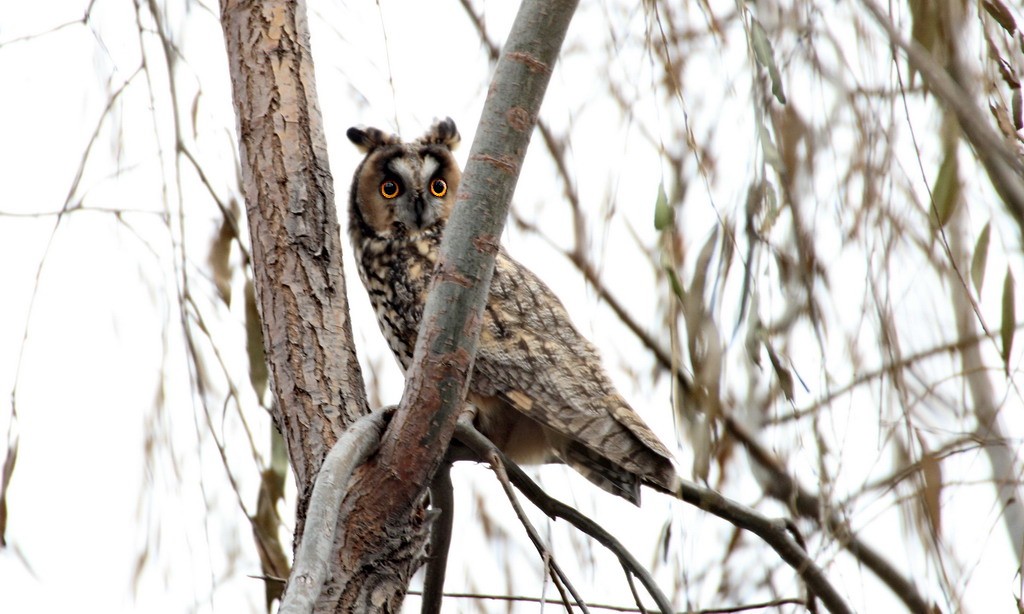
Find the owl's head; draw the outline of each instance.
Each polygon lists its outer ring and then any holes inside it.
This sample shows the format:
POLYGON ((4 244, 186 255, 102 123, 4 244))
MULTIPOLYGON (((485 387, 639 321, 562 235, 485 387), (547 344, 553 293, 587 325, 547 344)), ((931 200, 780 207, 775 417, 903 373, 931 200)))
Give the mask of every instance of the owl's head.
POLYGON ((385 133, 375 128, 349 128, 346 137, 367 155, 355 171, 350 195, 351 223, 367 235, 388 238, 419 235, 422 231, 445 224, 454 205, 461 174, 452 152, 461 139, 453 119, 446 118, 434 123, 422 137, 411 142, 404 142, 396 135, 385 133))

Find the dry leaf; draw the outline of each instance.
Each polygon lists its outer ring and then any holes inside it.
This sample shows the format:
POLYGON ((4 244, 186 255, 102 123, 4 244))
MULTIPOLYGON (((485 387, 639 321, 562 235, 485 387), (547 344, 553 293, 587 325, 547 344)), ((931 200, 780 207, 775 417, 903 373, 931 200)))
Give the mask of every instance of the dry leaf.
POLYGON ((971 278, 979 297, 981 295, 987 261, 987 257, 990 239, 990 221, 984 227, 980 234, 975 246, 971 264, 971 278))

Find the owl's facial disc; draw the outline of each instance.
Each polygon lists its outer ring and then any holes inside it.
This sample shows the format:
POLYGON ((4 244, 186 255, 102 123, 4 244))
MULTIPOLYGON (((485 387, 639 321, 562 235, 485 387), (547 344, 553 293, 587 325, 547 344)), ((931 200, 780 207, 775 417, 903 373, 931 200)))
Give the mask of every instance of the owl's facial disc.
POLYGON ((416 233, 432 226, 442 219, 446 211, 444 197, 446 190, 442 192, 435 190, 433 185, 441 168, 440 162, 428 153, 420 157, 403 156, 392 159, 386 166, 400 184, 401 194, 388 202, 394 208, 395 220, 405 227, 407 231, 416 233), (439 198, 436 193, 442 193, 439 198))

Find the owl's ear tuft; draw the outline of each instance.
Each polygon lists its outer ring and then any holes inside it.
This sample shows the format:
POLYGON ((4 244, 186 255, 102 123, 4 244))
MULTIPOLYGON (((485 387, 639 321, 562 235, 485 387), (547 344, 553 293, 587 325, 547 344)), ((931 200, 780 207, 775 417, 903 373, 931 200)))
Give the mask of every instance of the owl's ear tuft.
POLYGON ((436 120, 424 135, 417 140, 424 144, 437 144, 445 146, 450 150, 454 150, 460 142, 461 138, 455 123, 449 116, 441 120, 436 120))
POLYGON ((386 145, 396 144, 400 142, 398 135, 388 134, 376 128, 366 128, 352 127, 347 130, 346 134, 349 140, 363 153, 367 153, 379 147, 386 145))

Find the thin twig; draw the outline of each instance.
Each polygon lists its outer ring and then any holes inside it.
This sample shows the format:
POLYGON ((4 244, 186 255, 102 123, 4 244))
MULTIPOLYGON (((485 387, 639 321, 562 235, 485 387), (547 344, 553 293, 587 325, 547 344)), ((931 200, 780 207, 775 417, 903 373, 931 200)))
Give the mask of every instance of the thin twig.
POLYGON ((623 566, 638 578, 655 601, 663 614, 674 612, 670 602, 654 581, 650 574, 625 548, 616 538, 594 521, 575 509, 548 495, 513 462, 503 456, 493 443, 466 421, 459 421, 456 430, 456 438, 475 453, 478 458, 485 458, 490 454, 497 453, 503 461, 506 470, 511 480, 520 491, 536 506, 551 517, 562 518, 603 545, 618 557, 623 566))
MULTIPOLYGON (((505 464, 508 460, 497 448, 492 446, 484 457, 491 466, 509 501, 534 546, 545 561, 556 587, 562 594, 563 603, 568 613, 572 614, 572 608, 563 590, 563 586, 572 595, 573 599, 585 613, 589 613, 587 605, 571 583, 544 543, 536 529, 529 520, 517 498, 506 470, 505 464)), ((459 426, 470 424, 459 418, 459 426)))
MULTIPOLYGON (((911 612, 929 611, 928 603, 911 581, 904 576, 880 553, 851 533, 835 510, 795 481, 784 469, 782 464, 723 406, 721 415, 726 431, 743 444, 751 459, 761 468, 770 474, 765 493, 786 505, 792 505, 797 513, 826 528, 861 563, 869 569, 901 599, 911 612)), ((580 256, 557 248, 586 278, 600 298, 609 305, 620 319, 652 354, 659 365, 674 376, 684 393, 693 389, 689 376, 673 363, 671 356, 622 305, 603 283, 591 265, 580 256)), ((537 231, 542 238, 546 238, 539 230, 526 224, 527 228, 537 231)))
MULTIPOLYGON (((805 605, 804 600, 797 598, 781 598, 776 600, 719 608, 712 608, 686 611, 679 614, 733 614, 754 610, 780 607, 786 605, 805 605)), ((561 603, 547 598, 516 595, 502 595, 460 592, 449 592, 444 594, 445 597, 461 599, 491 600, 495 601, 546 604, 561 603)), ((604 604, 589 603, 589 608, 627 613, 638 613, 646 611, 632 607, 604 604)), ((421 595, 421 591, 411 590, 407 594, 416 596, 421 595)), ((250 575, 260 580, 265 578, 250 575)))
POLYGON ((862 0, 863 5, 886 34, 891 43, 902 50, 911 66, 925 78, 931 92, 945 103, 956 115, 963 133, 972 145, 977 157, 986 171, 992 184, 1024 233, 1024 173, 1019 154, 1011 149, 1000 136, 984 119, 985 115, 950 74, 932 58, 930 54, 915 42, 905 40, 882 9, 872 0, 862 0))
POLYGON ((788 564, 799 574, 806 584, 810 592, 820 599, 832 613, 853 613, 850 608, 822 571, 813 561, 790 533, 785 520, 769 519, 753 509, 725 497, 713 490, 679 479, 675 496, 756 535, 764 541, 788 564))
MULTIPOLYGON (((824 573, 811 559, 790 534, 786 521, 769 519, 749 507, 728 499, 715 491, 678 478, 677 490, 671 494, 682 500, 723 519, 758 536, 777 552, 781 558, 801 576, 811 592, 823 601, 830 611, 844 613, 852 611, 826 577, 824 573)), ((502 460, 511 476, 518 467, 503 456, 499 450, 465 420, 461 419, 457 426, 456 435, 460 441, 478 453, 502 460)), ((517 487, 540 508, 551 515, 562 516, 554 511, 558 507, 568 507, 545 495, 539 504, 517 479, 517 487)), ((672 607, 658 603, 664 613, 671 612, 672 607)), ((532 480, 522 474, 522 482, 532 484, 532 480)))
MULTIPOLYGON (((831 390, 824 396, 816 400, 805 408, 795 409, 774 419, 775 424, 800 419, 811 415, 825 405, 869 382, 913 365, 923 360, 946 353, 952 354, 977 345, 1000 334, 1002 329, 995 329, 990 332, 957 339, 948 343, 941 344, 899 359, 890 361, 871 371, 863 372, 839 388, 831 390)), ((1019 331, 1024 328, 1024 322, 1014 328, 1019 331)))
POLYGON ((637 606, 638 610, 644 614, 647 614, 647 610, 643 605, 642 601, 636 586, 633 575, 627 567, 620 561, 632 596, 637 606))

